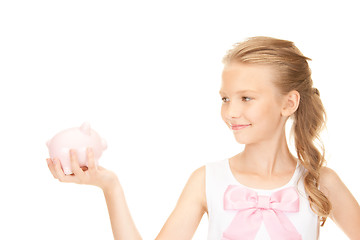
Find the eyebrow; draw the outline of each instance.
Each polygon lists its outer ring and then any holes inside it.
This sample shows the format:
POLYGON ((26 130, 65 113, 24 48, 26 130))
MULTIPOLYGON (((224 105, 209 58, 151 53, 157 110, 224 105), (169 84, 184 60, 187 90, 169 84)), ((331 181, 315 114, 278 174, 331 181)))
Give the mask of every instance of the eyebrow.
MULTIPOLYGON (((254 93, 258 93, 256 91, 249 89, 245 89, 247 90, 240 90, 234 93, 237 94, 245 93, 249 92, 254 93)), ((220 89, 219 94, 223 94, 225 93, 221 90, 220 89)))

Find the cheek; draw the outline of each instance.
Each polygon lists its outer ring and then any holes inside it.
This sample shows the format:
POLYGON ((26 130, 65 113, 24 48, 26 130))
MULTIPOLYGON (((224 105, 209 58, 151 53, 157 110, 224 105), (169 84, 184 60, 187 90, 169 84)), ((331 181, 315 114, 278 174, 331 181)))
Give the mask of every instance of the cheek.
POLYGON ((260 119, 260 122, 262 118, 267 115, 268 108, 267 110, 266 107, 263 106, 263 104, 254 104, 247 108, 246 112, 246 116, 250 121, 259 122, 260 119))
POLYGON ((221 107, 221 116, 222 120, 226 122, 227 121, 225 113, 226 111, 225 112, 225 107, 221 107))
POLYGON ((263 105, 259 105, 249 111, 249 117, 252 116, 254 121, 258 121, 256 122, 261 123, 269 124, 272 122, 277 121, 280 116, 280 115, 274 105, 268 104, 261 104, 263 105))

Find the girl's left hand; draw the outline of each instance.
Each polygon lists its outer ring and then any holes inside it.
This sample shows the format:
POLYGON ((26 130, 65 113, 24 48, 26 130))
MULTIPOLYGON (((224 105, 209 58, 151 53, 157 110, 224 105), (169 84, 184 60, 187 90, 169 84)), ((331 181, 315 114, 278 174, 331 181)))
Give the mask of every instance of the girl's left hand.
POLYGON ((87 153, 88 167, 84 167, 80 168, 77 156, 76 151, 71 149, 69 155, 70 153, 71 166, 73 174, 69 175, 65 175, 61 167, 61 162, 55 157, 52 161, 51 158, 47 158, 47 163, 50 170, 55 179, 57 179, 61 182, 70 182, 80 184, 92 185, 100 187, 103 190, 110 188, 119 181, 115 173, 100 166, 96 166, 92 149, 87 149, 87 153))

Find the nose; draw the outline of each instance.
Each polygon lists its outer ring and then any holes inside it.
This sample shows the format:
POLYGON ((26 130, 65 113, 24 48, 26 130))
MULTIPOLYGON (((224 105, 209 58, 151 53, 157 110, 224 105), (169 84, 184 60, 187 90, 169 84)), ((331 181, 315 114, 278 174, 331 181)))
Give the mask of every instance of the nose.
POLYGON ((243 110, 241 106, 238 104, 230 103, 230 101, 228 107, 227 111, 227 115, 229 119, 237 118, 241 117, 242 113, 243 115, 243 110))

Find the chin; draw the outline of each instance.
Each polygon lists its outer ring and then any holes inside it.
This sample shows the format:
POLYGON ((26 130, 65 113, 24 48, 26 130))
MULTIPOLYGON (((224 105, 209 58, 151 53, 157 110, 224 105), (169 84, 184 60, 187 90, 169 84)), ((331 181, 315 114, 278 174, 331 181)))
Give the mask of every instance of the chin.
POLYGON ((237 143, 242 144, 250 144, 254 142, 248 139, 244 139, 240 137, 236 137, 235 135, 235 139, 237 143))

